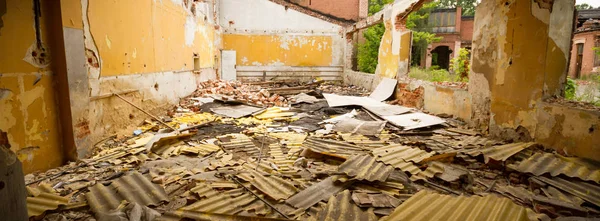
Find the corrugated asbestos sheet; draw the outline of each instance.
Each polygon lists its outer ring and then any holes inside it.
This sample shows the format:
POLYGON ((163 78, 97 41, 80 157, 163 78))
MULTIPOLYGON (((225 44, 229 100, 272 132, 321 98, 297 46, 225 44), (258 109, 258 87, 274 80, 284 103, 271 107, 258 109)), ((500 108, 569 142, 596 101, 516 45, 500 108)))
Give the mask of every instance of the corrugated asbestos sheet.
POLYGON ((489 195, 484 197, 475 196, 471 197, 459 196, 458 197, 447 195, 438 194, 430 191, 420 191, 397 207, 389 216, 382 218, 382 220, 448 220, 464 221, 467 220, 484 220, 488 221, 495 220, 501 221, 508 220, 514 221, 523 220, 529 220, 528 215, 535 212, 513 203, 509 198, 501 198, 493 195, 489 195))
POLYGON ((331 196, 325 208, 318 212, 315 218, 310 217, 313 220, 323 221, 336 220, 351 220, 372 221, 378 220, 377 216, 374 213, 372 208, 368 209, 363 209, 354 204, 352 200, 351 194, 349 190, 345 190, 335 196, 331 196))
POLYGON ((184 211, 205 212, 234 215, 238 213, 243 210, 238 204, 237 202, 227 195, 218 192, 212 189, 212 187, 207 184, 202 182, 203 183, 197 183, 196 187, 195 187, 189 191, 192 192, 203 198, 198 201, 194 203, 187 206, 181 208, 180 210, 184 211))
MULTIPOLYGON (((292 182, 283 179, 275 176, 265 176, 253 170, 249 170, 251 178, 249 181, 252 185, 267 195, 276 200, 284 200, 295 194, 298 190, 292 182)), ((247 181, 248 177, 237 176, 247 181)))
POLYGON ((461 140, 456 142, 454 145, 460 148, 464 148, 483 147, 488 147, 490 146, 502 144, 502 142, 495 140, 489 139, 485 137, 477 136, 463 136, 461 140))
POLYGON ((279 144, 272 144, 270 145, 269 146, 269 153, 271 157, 274 164, 278 167, 278 171, 289 171, 293 165, 294 161, 289 159, 288 158, 287 154, 284 154, 279 144))
POLYGON ((329 197, 350 186, 353 182, 334 183, 333 176, 331 176, 323 180, 318 183, 311 186, 298 193, 286 200, 286 202, 296 208, 301 210, 305 210, 321 201, 328 199, 329 197))
POLYGON ((189 146, 181 148, 181 152, 183 153, 194 154, 201 156, 205 156, 214 152, 220 150, 220 147, 212 144, 198 144, 200 145, 193 146, 189 146))
POLYGON ((309 138, 304 142, 303 146, 313 152, 331 156, 338 157, 346 159, 352 155, 368 153, 368 151, 356 145, 351 144, 346 142, 342 142, 333 140, 329 140, 314 138, 309 138))
POLYGON ((535 143, 529 142, 531 143, 514 143, 503 145, 490 147, 479 149, 470 149, 463 152, 472 156, 477 156, 483 153, 484 157, 485 163, 488 163, 490 158, 499 161, 504 161, 521 151, 534 145, 535 143))
POLYGON ((559 155, 547 153, 537 153, 529 158, 513 165, 509 165, 509 168, 526 173, 531 173, 537 176, 547 173, 553 176, 563 174, 569 177, 576 177, 585 180, 600 183, 600 168, 596 165, 581 158, 564 157, 559 155))
MULTIPOLYGON (((67 205, 69 200, 68 198, 62 197, 56 193, 52 187, 45 185, 41 185, 35 189, 27 187, 28 191, 32 196, 27 198, 27 208, 29 217, 37 216, 43 213, 48 210, 52 210, 56 209, 61 205, 67 205)), ((1 202, 4 203, 11 203, 9 202, 1 202)))
POLYGON ((192 211, 174 211, 172 212, 167 212, 157 219, 157 221, 177 221, 185 219, 199 220, 222 221, 256 221, 260 220, 269 221, 275 221, 284 220, 286 219, 281 219, 262 217, 256 217, 233 215, 223 214, 211 213, 192 211))
POLYGON ((133 173, 115 180, 114 180, 110 186, 105 186, 101 184, 97 184, 89 188, 90 192, 85 195, 88 203, 91 209, 95 214, 98 220, 104 220, 103 215, 106 215, 109 211, 118 207, 123 199, 129 202, 146 206, 151 205, 156 205, 162 201, 168 201, 168 197, 163 188, 156 184, 154 184, 138 172, 133 172, 133 173))
POLYGON ((357 155, 350 158, 340 165, 338 171, 343 172, 357 180, 378 181, 383 182, 387 180, 390 175, 395 169, 392 167, 376 161, 375 158, 369 155, 357 155))
POLYGON ((250 138, 243 134, 230 134, 225 136, 217 137, 221 140, 220 144, 224 150, 231 153, 244 152, 251 156, 257 156, 261 153, 258 147, 256 147, 250 138))
POLYGON ((384 147, 371 150, 375 156, 379 158, 377 159, 387 164, 394 164, 398 161, 403 160, 407 162, 411 161, 417 163, 422 161, 422 160, 432 156, 436 153, 434 152, 428 152, 420 149, 402 145, 392 145, 384 147))
POLYGON ((369 138, 365 136, 358 134, 354 135, 350 134, 340 134, 340 135, 344 141, 352 143, 361 146, 371 148, 377 148, 382 147, 387 145, 387 141, 389 138, 388 139, 380 137, 380 140, 372 140, 369 138))
POLYGON ((558 177, 548 178, 539 176, 541 177, 533 177, 530 179, 536 179, 541 182, 546 183, 557 188, 558 189, 571 194, 580 198, 599 207, 600 207, 600 188, 598 185, 594 185, 583 181, 568 181, 558 177))

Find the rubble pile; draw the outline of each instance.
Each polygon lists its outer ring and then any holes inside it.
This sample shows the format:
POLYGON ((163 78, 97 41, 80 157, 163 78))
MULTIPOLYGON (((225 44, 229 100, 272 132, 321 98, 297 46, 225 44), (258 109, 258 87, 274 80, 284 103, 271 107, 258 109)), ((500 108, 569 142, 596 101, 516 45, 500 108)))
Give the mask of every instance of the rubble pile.
MULTIPOLYGON (((167 124, 177 131, 149 119, 132 137, 108 139, 98 144, 95 156, 43 173, 26 175, 30 218, 37 220, 274 220, 535 220, 600 218, 600 165, 580 158, 562 156, 544 149, 535 143, 514 143, 491 139, 469 129, 458 120, 440 119, 405 108, 390 117, 386 115, 392 105, 378 104, 365 97, 344 97, 364 108, 358 109, 354 106, 334 106, 333 101, 304 94, 300 96, 290 95, 284 100, 301 99, 305 102, 255 110, 217 100, 204 103, 198 106, 213 105, 209 108, 190 109, 188 105, 177 108, 167 124)), ((207 84, 187 100, 191 103, 193 99, 205 94, 243 98, 245 93, 256 97, 268 84, 258 87, 231 82, 215 81, 207 84)), ((335 85, 323 84, 316 91, 349 91, 335 85)))

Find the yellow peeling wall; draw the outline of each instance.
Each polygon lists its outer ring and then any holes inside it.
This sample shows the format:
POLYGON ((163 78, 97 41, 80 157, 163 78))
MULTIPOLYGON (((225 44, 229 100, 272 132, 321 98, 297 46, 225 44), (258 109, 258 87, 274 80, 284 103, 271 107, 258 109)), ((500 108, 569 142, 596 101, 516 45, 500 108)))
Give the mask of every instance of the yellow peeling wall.
POLYGON ((376 72, 379 76, 389 78, 396 78, 398 74, 407 74, 401 72, 408 72, 408 63, 410 58, 411 36, 411 31, 405 31, 401 33, 399 39, 393 39, 392 30, 393 26, 391 21, 385 21, 385 27, 386 29, 381 41, 378 58, 378 68, 376 72), (400 41, 400 47, 399 52, 393 52, 393 41, 400 41))
POLYGON ((172 0, 154 1, 141 1, 125 0, 121 1, 89 0, 88 15, 90 30, 99 53, 101 61, 101 76, 110 76, 145 73, 152 73, 170 71, 188 71, 194 69, 194 54, 198 54, 200 61, 200 68, 214 67, 216 49, 213 43, 215 30, 213 25, 206 24, 203 16, 194 17, 180 4, 175 4, 172 0))
POLYGON ((332 50, 333 40, 331 36, 303 36, 281 35, 251 35, 229 34, 223 34, 223 50, 235 50, 237 58, 236 65, 245 66, 266 66, 270 65, 287 66, 329 66, 332 64, 333 56, 332 50))
MULTIPOLYGON (((52 74, 49 66, 45 68, 37 68, 23 60, 28 49, 35 41, 35 33, 32 7, 33 1, 7 0, 7 13, 2 16, 5 25, 0 30, 0 130, 8 132, 9 142, 23 164, 24 172, 28 173, 60 166, 63 161, 63 153, 61 142, 55 93, 55 88, 52 74)), ((45 44, 50 33, 43 25, 44 21, 42 16, 42 39, 45 44)), ((42 14, 46 14, 44 8, 42 6, 42 14)))

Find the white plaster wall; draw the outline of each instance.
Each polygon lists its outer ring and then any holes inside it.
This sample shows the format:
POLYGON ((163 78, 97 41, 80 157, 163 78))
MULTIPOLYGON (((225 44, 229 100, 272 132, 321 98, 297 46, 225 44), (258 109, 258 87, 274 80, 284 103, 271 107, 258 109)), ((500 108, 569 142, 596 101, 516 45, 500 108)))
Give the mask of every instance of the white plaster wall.
POLYGON ((220 25, 224 28, 225 32, 250 31, 255 31, 262 30, 270 32, 274 32, 311 33, 323 33, 340 32, 341 26, 320 19, 294 10, 289 8, 286 10, 284 6, 275 3, 267 0, 221 0, 219 3, 219 19, 220 25))

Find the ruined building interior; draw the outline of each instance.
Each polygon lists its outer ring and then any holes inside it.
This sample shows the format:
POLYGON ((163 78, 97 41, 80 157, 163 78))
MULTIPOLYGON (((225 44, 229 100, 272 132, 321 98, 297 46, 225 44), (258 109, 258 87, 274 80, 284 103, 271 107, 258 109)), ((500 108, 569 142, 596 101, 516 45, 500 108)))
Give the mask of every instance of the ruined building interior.
POLYGON ((409 78, 412 32, 406 28, 407 17, 425 4, 426 0, 396 0, 369 16, 367 0, 61 0, 0 0, 0 220, 335 220, 599 220, 600 209, 600 108, 563 99, 577 24, 576 0, 481 0, 471 21, 472 35, 447 43, 460 48, 467 38, 471 52, 468 84, 436 83, 409 78), (377 24, 385 24, 375 74, 362 73, 352 69, 361 32, 377 24))

